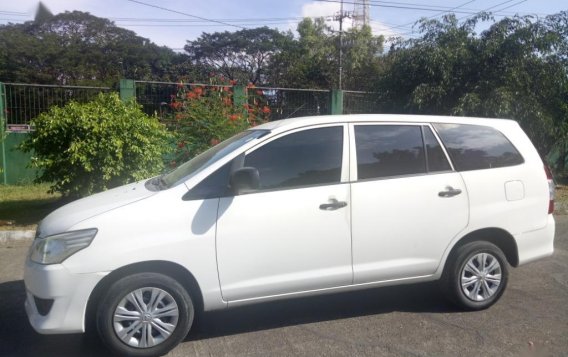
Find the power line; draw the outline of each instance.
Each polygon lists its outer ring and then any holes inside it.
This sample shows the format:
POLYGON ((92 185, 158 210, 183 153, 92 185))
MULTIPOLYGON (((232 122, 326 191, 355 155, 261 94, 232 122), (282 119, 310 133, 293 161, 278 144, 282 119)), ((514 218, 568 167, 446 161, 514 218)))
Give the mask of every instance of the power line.
MULTIPOLYGON (((224 27, 227 25, 219 24, 161 24, 163 25, 157 24, 122 24, 119 26, 132 27, 224 27)), ((283 22, 251 23, 241 23, 241 25, 246 26, 260 26, 275 25, 296 24, 301 21, 295 21, 291 22, 287 22, 283 22)))
POLYGON ((195 15, 194 15, 179 11, 170 9, 156 5, 146 3, 141 1, 135 0, 125 0, 127 1, 155 8, 162 10, 187 16, 199 19, 206 21, 222 24, 228 26, 235 27, 243 29, 247 29, 245 27, 221 21, 206 18, 195 15))
POLYGON ((519 1, 519 2, 506 7, 498 10, 495 11, 497 12, 502 11, 511 7, 516 6, 527 1, 528 0, 521 0, 523 1, 519 1))
MULTIPOLYGON (((490 10, 500 6, 511 2, 516 0, 508 0, 487 8, 479 12, 486 12, 490 10)), ((473 17, 471 16, 464 16, 457 19, 460 20, 466 18, 473 17)), ((508 7, 507 8, 517 5, 518 4, 515 4, 508 7)), ((522 0, 524 1, 518 2, 520 3, 525 1, 527 0, 522 0)), ((476 15, 478 14, 473 14, 476 15)))
POLYGON ((28 16, 31 14, 20 12, 16 12, 10 11, 0 10, 0 14, 4 15, 17 16, 28 16))
MULTIPOLYGON (((473 17, 473 16, 483 12, 486 12, 492 9, 509 3, 517 0, 508 0, 506 1, 505 1, 495 5, 482 10, 475 14, 470 16, 464 16, 457 19, 459 20, 463 20, 461 19, 468 18, 473 17)), ((496 10, 499 11, 512 7, 520 4, 527 1, 528 0, 522 0, 518 2, 510 5, 500 10, 496 10)), ((414 31, 413 31, 405 33, 399 35, 401 35, 401 36, 414 34, 414 31)))
MULTIPOLYGON (((377 3, 375 2, 368 4, 373 7, 392 8, 407 10, 416 10, 425 11, 438 12, 440 11, 440 7, 433 8, 424 6, 420 7, 410 6, 386 5, 377 3)), ((453 11, 456 13, 470 14, 475 14, 478 12, 470 11, 466 11, 462 9, 458 11, 453 11)), ((321 2, 336 3, 340 3, 340 0, 316 0, 314 1, 321 2)), ((350 2, 344 1, 345 4, 360 4, 356 1, 352 1, 350 2)), ((446 7, 448 12, 452 7, 446 7)))
MULTIPOLYGON (((197 22, 195 23, 204 22, 210 22, 210 20, 182 19, 155 18, 115 18, 111 17, 107 19, 120 22, 127 21, 155 22, 197 22)), ((227 22, 238 22, 261 21, 273 21, 296 20, 302 20, 304 17, 276 17, 272 18, 234 18, 214 19, 210 19, 213 20, 227 22)))
MULTIPOLYGON (((461 10, 452 10, 451 11, 452 7, 448 7, 429 5, 423 5, 412 3, 391 2, 375 1, 371 1, 370 6, 375 7, 388 8, 392 8, 406 10, 416 10, 423 11, 440 12, 440 10, 444 10, 443 12, 451 12, 460 14, 475 15, 481 12, 500 6, 502 3, 493 6, 487 9, 479 9, 461 8, 461 10), (405 4, 420 5, 416 6, 389 5, 391 4, 405 4)), ((313 0, 319 2, 340 3, 340 0, 313 0)), ((344 4, 361 4, 356 0, 349 1, 344 1, 344 4)), ((519 4, 528 0, 524 0, 518 3, 501 9, 496 11, 502 11, 511 7, 519 4)), ((531 12, 524 12, 527 14, 536 14, 531 12)), ((503 15, 495 13, 495 15, 500 16, 507 16, 503 15)), ((504 3, 510 2, 516 0, 509 0, 504 3)), ((456 7, 460 9, 460 6, 456 7)), ((539 14, 544 16, 545 14, 539 14)))
MULTIPOLYGON (((457 9, 462 7, 475 1, 477 0, 471 0, 467 2, 455 7, 450 9, 446 11, 443 11, 431 16, 427 17, 429 19, 434 18, 457 9)), ((411 22, 398 26, 391 28, 393 29, 402 28, 407 27, 416 23, 416 21, 412 22, 411 22)))
MULTIPOLYGON (((427 5, 419 3, 397 2, 386 1, 374 0, 370 0, 371 3, 375 3, 376 5, 387 4, 392 4, 408 6, 418 6, 422 8, 429 8, 433 10, 437 8, 442 10, 449 11, 451 7, 447 6, 431 5, 427 5)), ((531 12, 514 12, 508 11, 512 14, 517 13, 531 15, 547 16, 548 14, 543 13, 531 12)), ((477 12, 484 11, 480 9, 468 8, 463 7, 462 10, 466 11, 477 12)), ((503 11, 509 7, 498 10, 496 11, 503 11)), ((356 2, 360 0, 358 0, 351 0, 356 2)), ((461 5, 457 7, 462 7, 461 5)), ((503 15, 498 15, 501 16, 503 15)))

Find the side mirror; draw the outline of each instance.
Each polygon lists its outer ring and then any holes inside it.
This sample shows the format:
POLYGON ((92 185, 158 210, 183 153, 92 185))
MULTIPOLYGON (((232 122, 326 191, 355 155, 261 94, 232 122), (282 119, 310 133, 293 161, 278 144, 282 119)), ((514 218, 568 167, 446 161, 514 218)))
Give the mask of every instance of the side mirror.
POLYGON ((230 186, 232 190, 235 195, 252 192, 258 189, 260 185, 259 173, 257 168, 251 167, 243 167, 231 173, 230 182, 230 186))

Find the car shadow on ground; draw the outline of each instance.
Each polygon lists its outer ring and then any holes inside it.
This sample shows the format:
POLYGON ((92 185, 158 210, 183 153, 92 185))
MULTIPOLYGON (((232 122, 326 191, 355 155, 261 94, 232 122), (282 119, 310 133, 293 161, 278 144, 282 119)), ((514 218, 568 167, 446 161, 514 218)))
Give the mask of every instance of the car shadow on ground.
MULTIPOLYGON (((420 284, 379 288, 369 290, 302 298, 258 304, 221 311, 210 312, 199 314, 195 325, 185 341, 196 341, 217 337, 304 324, 388 313, 395 311, 408 312, 448 313, 459 311, 444 300, 435 283, 420 284)), ((107 356, 108 352, 97 338, 82 334, 58 335, 39 335, 30 326, 24 309, 25 287, 22 280, 0 283, 0 356, 107 356)))
POLYGON ((222 311, 207 312, 198 316, 196 325, 185 340, 190 341, 290 326, 366 316, 394 312, 413 312, 444 313, 463 312, 447 302, 440 291, 437 283, 422 283, 418 284, 377 288, 366 290, 340 293, 276 301, 235 308, 222 311))

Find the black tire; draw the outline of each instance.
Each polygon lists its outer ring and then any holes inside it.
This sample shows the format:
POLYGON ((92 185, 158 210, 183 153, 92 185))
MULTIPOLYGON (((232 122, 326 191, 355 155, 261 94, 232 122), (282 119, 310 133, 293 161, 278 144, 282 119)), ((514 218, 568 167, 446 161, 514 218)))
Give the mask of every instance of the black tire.
POLYGON ((448 258, 443 276, 441 281, 442 289, 451 302, 466 310, 481 310, 489 307, 499 300, 503 293, 507 285, 508 279, 508 263, 503 253, 498 247, 491 243, 484 241, 475 241, 463 245, 457 248, 455 252, 448 258), (479 274, 470 273, 475 270, 469 265, 466 267, 469 261, 475 268, 480 268, 482 264, 483 254, 485 254, 485 269, 478 270, 479 274), (500 276, 500 280, 497 285, 497 277, 500 276), (465 284, 462 288, 462 282, 465 284), (498 267, 494 265, 498 263, 498 267))
POLYGON ((114 353, 121 355, 144 357, 164 355, 180 343, 187 335, 194 319, 194 306, 190 296, 183 286, 169 276, 155 273, 141 273, 124 277, 113 283, 102 298, 97 310, 96 319, 99 336, 108 348, 114 353), (128 310, 128 314, 138 314, 133 320, 114 321, 114 316, 120 303, 122 311, 128 310), (137 292, 139 298, 136 302, 142 297, 143 304, 154 305, 146 308, 141 304, 137 305, 144 311, 149 311, 151 314, 139 313, 130 293, 137 292), (119 331, 132 345, 125 342, 118 336, 119 331), (129 339, 127 332, 132 330, 136 331, 129 339), (151 316, 152 313, 161 313, 161 317, 151 316), (168 336, 166 328, 172 330, 168 336), (145 336, 154 336, 150 338, 142 338, 145 336), (159 331, 160 326, 164 332, 159 331), (156 309, 163 309, 159 312, 156 309), (144 346, 146 342, 149 346, 144 346))

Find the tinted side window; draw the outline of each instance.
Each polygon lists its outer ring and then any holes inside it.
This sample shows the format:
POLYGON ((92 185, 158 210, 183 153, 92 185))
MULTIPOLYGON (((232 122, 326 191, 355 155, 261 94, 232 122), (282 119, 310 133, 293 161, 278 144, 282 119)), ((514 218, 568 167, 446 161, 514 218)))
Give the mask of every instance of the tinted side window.
POLYGON ((425 126, 423 127, 424 139, 426 149, 428 168, 428 172, 445 171, 451 170, 451 167, 445 154, 443 151, 441 146, 429 127, 425 126))
POLYGON ((343 151, 343 127, 337 126, 314 129, 310 129, 290 134, 275 140, 265 145, 246 156, 244 166, 258 168, 260 176, 260 189, 268 189, 283 188, 321 184, 340 183, 343 151))
POLYGON ((215 171, 191 189, 183 198, 185 200, 194 200, 223 197, 228 193, 228 185, 232 161, 231 161, 215 171))
POLYGON ((502 133, 491 127, 476 125, 452 124, 435 124, 434 127, 438 132, 454 164, 456 170, 462 171, 503 167, 517 165, 523 163, 523 158, 516 149, 502 133))
POLYGON ((426 169, 425 158, 423 146, 422 134, 420 126, 392 125, 356 125, 355 130, 356 147, 358 174, 358 179, 367 179, 410 174, 425 173, 426 169))

